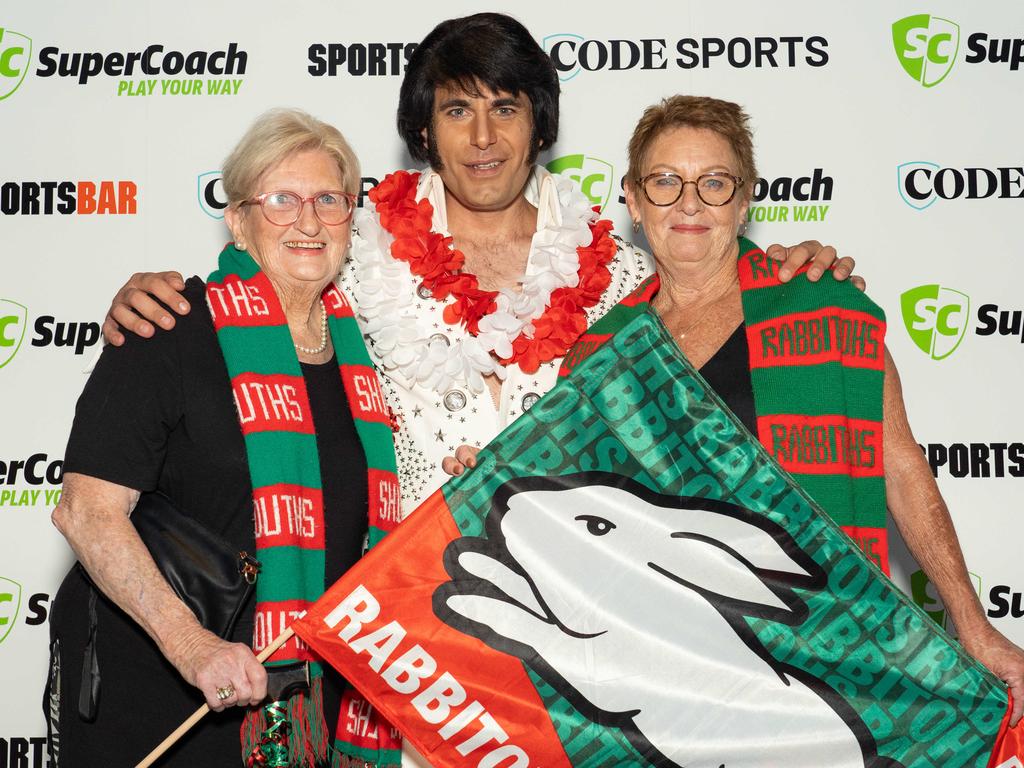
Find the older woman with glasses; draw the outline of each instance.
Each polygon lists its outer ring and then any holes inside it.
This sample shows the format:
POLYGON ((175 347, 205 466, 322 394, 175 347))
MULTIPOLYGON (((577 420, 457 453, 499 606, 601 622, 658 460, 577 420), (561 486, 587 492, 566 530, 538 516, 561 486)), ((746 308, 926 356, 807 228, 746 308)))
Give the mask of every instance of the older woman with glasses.
MULTIPOLYGON (((1011 722, 1019 721, 1024 703, 1024 653, 991 626, 970 583, 950 515, 907 421, 899 375, 884 345, 885 317, 881 309, 856 288, 827 276, 814 284, 801 274, 785 285, 778 278, 779 266, 742 235, 757 174, 747 114, 736 104, 706 97, 674 96, 647 109, 630 138, 626 196, 635 229, 644 228, 657 271, 589 330, 565 359, 577 361, 640 313, 654 313, 694 367, 735 416, 734 429, 745 425, 748 436, 789 472, 879 567, 888 572, 886 506, 914 555, 940 593, 965 648, 1010 685, 1014 700, 1011 722)), ((766 753, 764 765, 780 764, 766 753)))
MULTIPOLYGON (((374 373, 347 301, 333 283, 350 245, 350 224, 361 175, 354 154, 338 130, 300 111, 277 110, 258 119, 224 163, 223 184, 230 202, 224 217, 233 237, 208 280, 189 279, 184 294, 195 310, 158 338, 106 348, 79 401, 65 460, 64 492, 53 519, 80 559, 57 594, 52 614, 54 668, 60 670, 51 702, 60 751, 75 765, 134 765, 204 699, 218 714, 185 736, 173 750, 172 765, 217 767, 243 764, 266 734, 267 673, 254 655, 360 557, 367 534, 373 544, 389 523, 373 517, 397 491, 391 433, 374 373), (222 639, 203 627, 164 579, 128 517, 142 492, 161 491, 179 511, 262 563, 254 597, 230 638, 222 639), (101 680, 97 709, 83 720, 79 704, 101 680), (95 654, 83 663, 89 625, 96 629, 95 654)), ((290 697, 275 711, 288 727, 289 766, 322 764, 340 712, 344 683, 312 660, 310 689, 290 697)), ((266 663, 311 661, 307 650, 291 641, 266 663)))

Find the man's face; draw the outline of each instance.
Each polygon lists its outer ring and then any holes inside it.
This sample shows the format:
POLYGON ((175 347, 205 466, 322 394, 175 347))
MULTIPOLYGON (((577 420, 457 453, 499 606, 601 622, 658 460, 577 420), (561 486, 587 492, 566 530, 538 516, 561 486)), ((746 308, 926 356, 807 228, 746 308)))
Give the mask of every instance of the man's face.
POLYGON ((438 87, 435 91, 431 138, 442 165, 438 170, 451 200, 469 210, 480 211, 502 210, 517 202, 530 174, 533 136, 532 106, 526 94, 514 95, 503 91, 495 92, 481 86, 475 96, 454 85, 438 87))

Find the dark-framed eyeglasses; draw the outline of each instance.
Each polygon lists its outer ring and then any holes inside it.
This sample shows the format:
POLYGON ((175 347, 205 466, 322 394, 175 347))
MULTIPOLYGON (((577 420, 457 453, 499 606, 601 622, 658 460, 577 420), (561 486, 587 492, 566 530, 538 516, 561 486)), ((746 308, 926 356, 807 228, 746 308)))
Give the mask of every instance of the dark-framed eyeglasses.
POLYGON ((669 206, 674 204, 680 199, 687 184, 694 184, 699 198, 707 205, 718 207, 729 203, 735 195, 737 190, 743 183, 743 179, 726 172, 711 172, 700 175, 696 180, 685 180, 674 172, 656 172, 639 179, 637 183, 650 203, 657 206, 669 206))
POLYGON ((306 203, 311 203, 316 216, 322 224, 331 226, 346 223, 351 217, 355 208, 356 195, 338 190, 326 190, 305 198, 293 192, 283 190, 264 193, 244 201, 241 203, 259 205, 265 218, 274 225, 287 226, 297 222, 306 203))

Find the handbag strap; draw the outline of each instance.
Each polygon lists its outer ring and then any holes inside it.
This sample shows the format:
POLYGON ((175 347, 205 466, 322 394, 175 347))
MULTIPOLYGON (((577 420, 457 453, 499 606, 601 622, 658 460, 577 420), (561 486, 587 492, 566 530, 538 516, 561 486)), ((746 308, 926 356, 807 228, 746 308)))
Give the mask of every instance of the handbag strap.
POLYGON ((94 722, 98 713, 98 706, 100 690, 100 673, 96 645, 98 630, 97 601, 97 588, 90 582, 89 587, 88 613, 89 619, 87 640, 83 653, 82 675, 79 693, 78 712, 81 719, 86 722, 94 722))

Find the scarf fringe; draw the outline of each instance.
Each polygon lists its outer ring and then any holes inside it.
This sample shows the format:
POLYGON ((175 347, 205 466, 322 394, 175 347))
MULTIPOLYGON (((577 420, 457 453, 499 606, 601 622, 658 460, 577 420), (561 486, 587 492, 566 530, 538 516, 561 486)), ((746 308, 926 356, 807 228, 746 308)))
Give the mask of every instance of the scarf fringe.
POLYGON ((248 764, 248 758, 261 743, 262 737, 268 726, 263 707, 249 709, 244 718, 241 727, 242 758, 244 763, 248 764))
MULTIPOLYGON (((309 694, 299 693, 290 698, 285 706, 288 729, 286 736, 289 764, 295 768, 314 768, 327 758, 328 734, 322 703, 322 676, 317 675, 311 682, 309 694)), ((247 711, 241 727, 242 757, 245 764, 254 766, 253 755, 261 749, 265 742, 265 734, 270 724, 263 707, 247 711)))
POLYGON ((327 728, 323 709, 322 676, 318 675, 311 680, 310 695, 297 694, 290 699, 288 705, 289 727, 289 758, 291 766, 315 768, 316 763, 325 759, 327 753, 328 739, 327 728))

